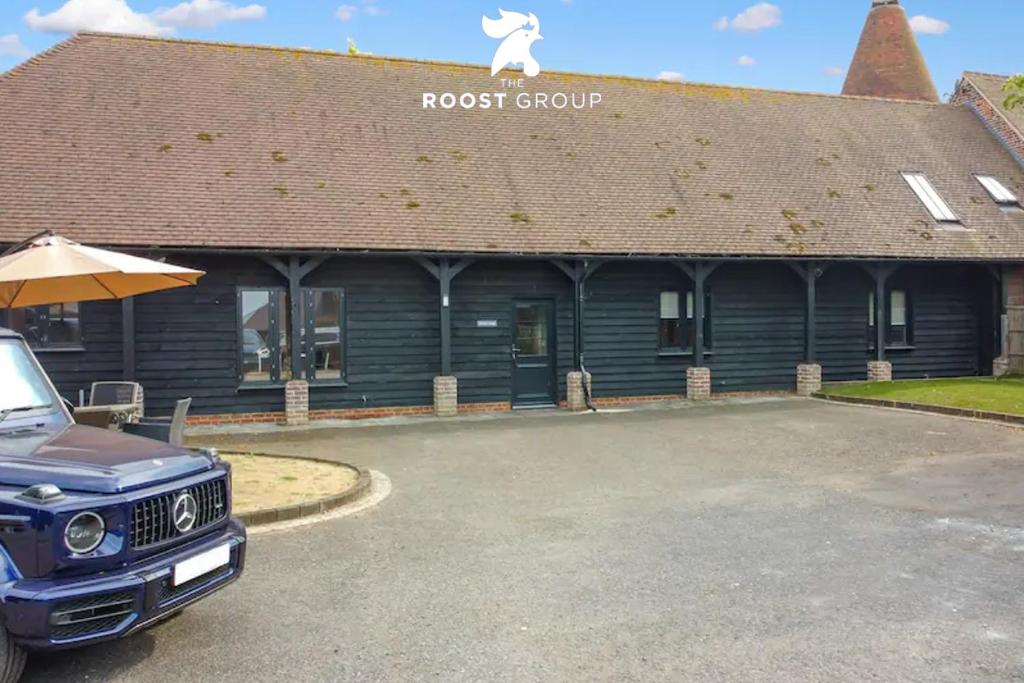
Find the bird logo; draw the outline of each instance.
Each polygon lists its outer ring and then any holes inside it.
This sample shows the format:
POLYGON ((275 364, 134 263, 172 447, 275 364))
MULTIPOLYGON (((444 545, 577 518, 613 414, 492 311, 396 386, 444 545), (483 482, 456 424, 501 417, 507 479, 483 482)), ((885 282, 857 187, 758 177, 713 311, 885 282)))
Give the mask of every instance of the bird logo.
POLYGON ((499 8, 500 19, 492 19, 486 16, 481 17, 484 34, 495 39, 503 39, 492 60, 491 76, 495 75, 510 64, 522 64, 525 76, 534 77, 540 73, 540 65, 530 52, 534 42, 542 39, 539 21, 532 12, 527 15, 517 12, 509 12, 499 8))

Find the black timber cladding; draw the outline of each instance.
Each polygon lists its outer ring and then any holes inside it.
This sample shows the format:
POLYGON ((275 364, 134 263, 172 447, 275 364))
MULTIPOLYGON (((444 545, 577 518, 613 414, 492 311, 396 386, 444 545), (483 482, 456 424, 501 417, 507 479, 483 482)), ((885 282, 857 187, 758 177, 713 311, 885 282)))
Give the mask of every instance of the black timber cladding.
MULTIPOLYGON (((282 388, 238 389, 237 288, 241 286, 287 287, 282 275, 254 256, 174 256, 174 262, 208 271, 198 286, 136 297, 135 304, 136 378, 145 386, 148 414, 170 414, 175 399, 192 396, 194 414, 282 412, 282 388)), ((433 377, 440 373, 440 304, 437 280, 412 259, 340 257, 329 260, 301 282, 303 287, 343 287, 347 303, 347 384, 311 387, 310 409, 431 405, 433 377)), ((782 262, 723 263, 708 277, 710 338, 706 359, 715 391, 792 389, 805 352, 805 283, 782 262)), ((478 260, 458 275, 451 286, 453 372, 458 378, 461 404, 507 402, 511 397, 512 303, 518 299, 546 299, 555 303, 559 399, 565 399, 565 374, 573 368, 573 284, 566 274, 548 262, 525 260, 478 260)), ((587 279, 584 328, 586 368, 594 374, 594 397, 677 395, 685 393, 685 373, 693 358, 684 354, 659 354, 657 346, 658 296, 662 289, 686 290, 693 285, 684 272, 665 262, 610 262, 587 279)), ((903 264, 888 284, 907 289, 913 301, 914 349, 887 352, 897 377, 973 375, 986 370, 986 346, 992 338, 988 302, 994 284, 983 266, 903 264)), ((870 353, 867 329, 867 297, 874 284, 864 268, 851 264, 832 264, 817 282, 817 354, 827 380, 864 379, 870 353)), ((115 302, 84 303, 85 352, 42 352, 39 357, 64 395, 72 400, 93 381, 122 377, 121 306, 115 302)))

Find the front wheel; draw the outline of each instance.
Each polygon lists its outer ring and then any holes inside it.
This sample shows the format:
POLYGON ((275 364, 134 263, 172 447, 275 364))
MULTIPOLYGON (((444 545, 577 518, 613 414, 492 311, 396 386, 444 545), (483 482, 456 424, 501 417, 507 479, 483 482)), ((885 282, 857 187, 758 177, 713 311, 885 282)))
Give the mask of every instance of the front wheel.
POLYGON ((0 683, 16 683, 20 679, 26 664, 27 654, 25 650, 16 643, 4 628, 0 634, 0 683))

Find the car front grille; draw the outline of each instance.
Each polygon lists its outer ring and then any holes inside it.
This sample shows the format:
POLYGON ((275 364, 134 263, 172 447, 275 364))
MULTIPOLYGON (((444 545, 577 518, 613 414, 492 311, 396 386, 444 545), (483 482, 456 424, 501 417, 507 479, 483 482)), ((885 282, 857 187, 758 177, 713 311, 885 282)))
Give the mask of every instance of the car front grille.
POLYGON ((221 478, 185 489, 136 502, 133 507, 132 518, 131 545, 134 550, 162 543, 180 536, 188 535, 223 519, 227 513, 226 478, 221 478), (193 527, 185 532, 180 532, 175 526, 173 516, 175 502, 180 495, 187 492, 192 495, 196 503, 196 518, 193 527))
POLYGON ((106 632, 116 628, 130 615, 134 612, 134 594, 130 592, 118 593, 87 597, 59 603, 50 616, 50 635, 53 640, 66 640, 106 632))

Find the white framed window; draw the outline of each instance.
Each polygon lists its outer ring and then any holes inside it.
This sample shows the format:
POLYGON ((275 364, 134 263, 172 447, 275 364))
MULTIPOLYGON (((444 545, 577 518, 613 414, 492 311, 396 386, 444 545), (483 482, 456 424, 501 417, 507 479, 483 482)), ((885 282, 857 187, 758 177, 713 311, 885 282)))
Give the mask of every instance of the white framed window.
POLYGON ((1020 206, 1018 198, 996 178, 990 176, 976 175, 976 179, 985 189, 995 202, 1001 206, 1020 206))
POLYGON ((923 173, 905 173, 902 176, 935 220, 942 222, 958 223, 959 219, 946 202, 939 194, 933 185, 923 173))
POLYGON ((904 346, 910 343, 909 329, 908 298, 905 290, 891 290, 890 295, 890 318, 888 336, 888 344, 895 346, 904 346))
MULTIPOLYGON (((887 318, 885 328, 885 343, 887 347, 906 347, 911 345, 913 338, 911 304, 908 292, 902 289, 893 289, 888 292, 887 311, 887 318)), ((877 323, 874 291, 868 291, 868 344, 870 349, 874 349, 876 342, 876 327, 877 323)))
POLYGON ((683 344, 682 337, 682 327, 680 317, 680 293, 676 291, 660 291, 660 308, 658 342, 659 350, 668 350, 681 349, 683 344))

